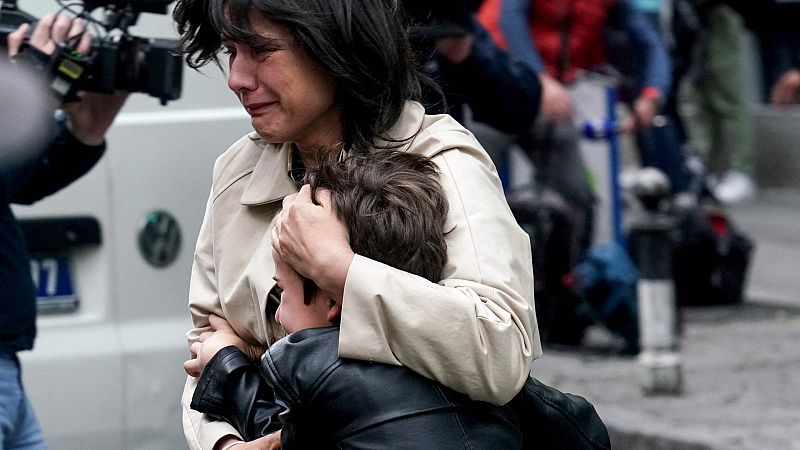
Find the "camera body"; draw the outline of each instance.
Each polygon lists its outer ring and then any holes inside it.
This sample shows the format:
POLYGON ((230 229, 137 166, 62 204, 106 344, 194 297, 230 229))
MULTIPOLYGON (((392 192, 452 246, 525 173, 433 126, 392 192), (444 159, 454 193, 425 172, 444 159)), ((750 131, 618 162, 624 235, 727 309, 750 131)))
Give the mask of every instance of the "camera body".
MULTIPOLYGON (((162 104, 181 97, 183 62, 176 50, 176 40, 139 37, 128 34, 128 27, 135 24, 141 12, 167 14, 167 5, 174 0, 83 0, 83 9, 78 15, 85 20, 102 26, 108 34, 93 37, 91 49, 88 55, 77 55, 72 48, 58 48, 53 55, 45 55, 28 46, 24 46, 20 54, 30 61, 47 78, 56 95, 61 98, 69 99, 79 90, 91 92, 111 93, 117 90, 143 93, 159 98, 162 104), (100 22, 89 16, 93 11, 102 8, 104 20, 100 22), (110 34, 118 29, 119 33, 110 34)), ((0 45, 6 47, 6 36, 23 23, 34 23, 37 18, 17 8, 16 1, 5 0, 0 9, 0 45)))

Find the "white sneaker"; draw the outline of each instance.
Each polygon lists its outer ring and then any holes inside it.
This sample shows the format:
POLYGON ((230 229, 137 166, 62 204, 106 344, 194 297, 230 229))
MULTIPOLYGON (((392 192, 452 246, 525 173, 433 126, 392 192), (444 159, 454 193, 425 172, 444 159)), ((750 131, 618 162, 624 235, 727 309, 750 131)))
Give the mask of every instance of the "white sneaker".
POLYGON ((751 178, 743 173, 736 171, 729 171, 724 173, 716 184, 712 188, 715 198, 725 205, 731 205, 743 203, 754 199, 756 195, 756 188, 751 178))

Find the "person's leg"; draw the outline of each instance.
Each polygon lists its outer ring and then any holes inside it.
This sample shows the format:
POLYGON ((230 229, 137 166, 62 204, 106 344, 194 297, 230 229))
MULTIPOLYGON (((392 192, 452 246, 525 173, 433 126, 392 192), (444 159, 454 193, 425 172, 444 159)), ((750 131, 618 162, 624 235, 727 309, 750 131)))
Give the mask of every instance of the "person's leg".
POLYGON ((536 180, 539 184, 556 192, 576 211, 580 211, 575 218, 575 233, 570 260, 575 264, 583 257, 592 241, 595 197, 587 167, 580 150, 578 132, 571 122, 559 124, 544 120, 538 120, 531 131, 518 139, 518 144, 532 160, 535 168, 536 180))
POLYGON ((21 383, 19 362, 14 355, 0 355, 0 450, 37 450, 46 448, 41 430, 31 405, 25 393, 21 383))
POLYGON ((752 158, 753 144, 753 133, 747 101, 745 78, 741 61, 744 42, 744 28, 743 19, 733 10, 726 6, 719 6, 711 14, 711 33, 708 45, 708 68, 712 89, 708 92, 710 105, 714 112, 716 120, 712 136, 711 171, 717 175, 718 183, 713 189, 716 198, 725 203, 735 203, 753 197, 754 191, 751 177, 753 170, 752 158))
POLYGON ((712 87, 709 100, 718 118, 718 127, 713 137, 712 150, 716 155, 712 169, 718 172, 737 170, 747 174, 752 173, 752 128, 749 116, 743 72, 740 62, 744 36, 744 27, 742 18, 734 11, 726 6, 716 7, 711 16, 711 34, 708 45, 708 69, 712 87))
POLYGON ((636 140, 643 167, 653 167, 662 171, 669 178, 671 191, 675 194, 684 191, 688 188, 689 182, 686 170, 686 159, 683 153, 683 141, 680 137, 680 133, 676 117, 664 114, 663 122, 655 125, 649 129, 637 132, 636 140))

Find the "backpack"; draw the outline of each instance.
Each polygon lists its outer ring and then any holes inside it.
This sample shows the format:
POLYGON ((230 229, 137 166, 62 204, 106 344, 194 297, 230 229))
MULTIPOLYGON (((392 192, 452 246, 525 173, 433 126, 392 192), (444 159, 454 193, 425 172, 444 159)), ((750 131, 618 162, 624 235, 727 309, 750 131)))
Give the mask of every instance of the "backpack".
POLYGON ((620 244, 612 241, 594 246, 586 258, 572 270, 572 287, 590 307, 598 322, 602 324, 610 331, 624 339, 624 347, 619 351, 623 354, 635 354, 639 352, 639 331, 637 293, 637 285, 639 278, 639 273, 628 253, 627 249, 620 244))

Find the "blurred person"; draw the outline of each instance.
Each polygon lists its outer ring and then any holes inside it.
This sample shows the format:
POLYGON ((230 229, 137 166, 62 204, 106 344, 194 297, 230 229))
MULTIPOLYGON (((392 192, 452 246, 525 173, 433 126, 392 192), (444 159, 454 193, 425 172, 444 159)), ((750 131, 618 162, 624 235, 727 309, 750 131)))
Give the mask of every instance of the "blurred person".
POLYGON ((406 10, 410 24, 410 40, 415 51, 423 60, 421 64, 424 71, 438 82, 445 97, 445 105, 440 104, 439 92, 430 90, 425 92, 424 100, 430 113, 436 112, 447 113, 466 126, 466 106, 470 111, 472 120, 480 122, 506 133, 518 133, 531 126, 539 110, 541 86, 537 77, 525 64, 512 58, 496 44, 489 34, 475 18, 473 2, 466 0, 452 0, 435 2, 416 0, 403 0, 403 4, 406 10))
MULTIPOLYGON (((493 134, 505 135, 521 133, 532 125, 539 111, 541 95, 541 84, 537 76, 522 62, 512 58, 496 44, 488 32, 475 17, 476 1, 454 0, 438 2, 415 0, 404 0, 403 5, 408 10, 411 43, 417 55, 421 57, 423 70, 440 84, 445 101, 442 105, 439 92, 428 90, 424 92, 423 99, 429 113, 447 113, 474 132, 479 141, 487 138, 491 144, 493 134)), ((493 145, 485 146, 497 169, 503 185, 507 186, 509 170, 504 160, 493 153, 493 145)))
POLYGON ((507 48, 511 56, 526 63, 541 79, 543 91, 542 111, 546 119, 555 122, 566 122, 572 115, 572 101, 564 86, 579 80, 580 72, 600 67, 607 62, 604 35, 608 26, 615 23, 628 34, 635 49, 644 55, 643 84, 634 105, 634 111, 638 125, 646 127, 652 125, 652 120, 658 111, 658 102, 670 84, 670 61, 663 44, 642 13, 628 0, 602 2, 549 0, 484 0, 478 14, 480 20, 502 48, 507 48))
MULTIPOLYGON (((642 166, 657 168, 666 174, 669 180, 672 193, 678 198, 690 188, 690 179, 686 164, 687 156, 684 151, 688 143, 688 135, 678 107, 679 91, 681 81, 689 70, 695 40, 699 37, 699 26, 691 0, 633 0, 634 5, 642 12, 652 28, 657 32, 669 55, 671 63, 671 81, 668 88, 663 94, 658 122, 654 126, 637 130, 636 141, 642 166)), ((626 44, 618 45, 609 46, 616 50, 609 56, 615 67, 626 66, 622 71, 631 80, 623 85, 635 92, 645 83, 642 68, 646 67, 646 54, 640 51, 634 51, 626 44), (628 51, 619 51, 617 47, 623 47, 628 51)), ((621 97, 636 96, 625 91, 621 97)))
POLYGON ((725 1, 698 1, 698 14, 704 31, 699 40, 699 56, 692 78, 693 98, 698 108, 689 130, 693 141, 699 145, 707 160, 707 171, 711 190, 715 198, 724 204, 734 204, 752 199, 756 193, 755 185, 752 180, 753 170, 753 129, 747 97, 745 73, 742 67, 742 58, 746 35, 745 23, 740 13, 725 1))
MULTIPOLYGON (((514 139, 534 165, 536 186, 550 194, 555 193, 567 224, 558 258, 559 268, 568 271, 584 258, 593 240, 595 195, 590 175, 579 146, 581 137, 577 124, 582 119, 576 115, 578 110, 588 105, 574 105, 571 92, 577 91, 583 83, 593 83, 584 74, 603 67, 608 62, 606 36, 611 26, 624 30, 633 49, 643 55, 642 80, 634 105, 634 118, 626 128, 649 129, 662 104, 664 95, 670 85, 670 59, 658 35, 640 11, 629 0, 611 1, 579 0, 485 0, 478 11, 478 17, 501 48, 507 49, 511 57, 524 62, 538 75, 542 85, 542 102, 539 116, 531 129, 514 139)), ((572 345, 579 343, 585 326, 576 326, 578 305, 567 299, 571 294, 556 294, 556 298, 539 308, 541 314, 564 308, 566 312, 549 321, 545 337, 551 342, 572 345)), ((606 108, 606 95, 604 90, 601 98, 589 99, 606 108)), ((553 277, 556 291, 560 286, 563 273, 553 277)))
MULTIPOLYGON (((103 155, 105 148, 104 136, 126 99, 126 94, 105 95, 82 93, 77 101, 58 105, 63 113, 58 113, 55 125, 55 136, 43 152, 36 148, 29 149, 31 154, 18 157, 0 168, 0 197, 2 201, 0 212, 0 313, 0 420, 0 449, 40 449, 46 447, 39 424, 21 383, 18 352, 32 349, 36 332, 36 298, 23 236, 10 208, 11 203, 30 204, 58 191, 88 172, 103 155)), ((81 39, 76 51, 86 54, 90 50, 91 36, 84 32, 83 22, 63 14, 48 14, 39 21, 29 38, 29 45, 46 54, 52 54, 60 44, 70 39, 81 39)), ((8 36, 8 55, 13 58, 19 53, 29 27, 26 23, 8 36)), ((38 138, 31 136, 30 143, 34 147, 38 138)), ((51 108, 57 106, 53 99, 51 108)))
POLYGON ((754 2, 747 0, 727 0, 726 3, 735 8, 758 39, 761 67, 762 90, 761 94, 764 102, 770 102, 773 89, 790 69, 798 67, 797 60, 800 50, 800 2, 789 0, 766 0, 758 2, 754 2))
MULTIPOLYGON (((193 345, 208 328, 211 314, 224 318, 245 342, 268 347, 284 335, 267 294, 275 287, 272 251, 341 306, 339 357, 405 366, 473 399, 503 405, 514 397, 529 377, 531 363, 541 352, 533 303, 533 283, 529 239, 510 213, 494 165, 472 134, 448 115, 427 115, 419 101, 426 78, 415 66, 397 3, 390 0, 318 0, 299 3, 280 0, 178 0, 174 13, 188 65, 197 69, 210 62, 222 63, 220 52, 228 54, 228 84, 250 116, 254 131, 236 142, 216 161, 209 200, 197 242, 189 293, 189 307, 195 327, 186 334, 193 345), (429 157, 438 167, 448 203, 447 259, 441 280, 437 284, 352 252, 345 227, 326 200, 313 204, 308 188, 298 191, 305 167, 313 167, 320 152, 344 158, 352 154, 367 154, 389 148, 429 157)), ((241 437, 231 425, 190 409, 198 380, 189 376, 183 395, 184 431, 190 448, 221 448, 236 443, 241 437)))
POLYGON ((542 84, 541 115, 531 130, 516 141, 533 160, 537 178, 585 213, 584 233, 580 243, 576 243, 576 254, 582 253, 591 241, 594 195, 583 159, 579 151, 579 131, 573 123, 573 102, 569 90, 571 85, 579 81, 582 73, 599 67, 606 63, 605 34, 612 22, 618 23, 620 28, 626 31, 635 50, 644 55, 642 72, 644 81, 634 105, 636 124, 643 128, 650 127, 670 84, 670 61, 663 44, 642 13, 626 0, 616 2, 531 0, 485 0, 478 13, 478 17, 501 47, 507 49, 512 58, 523 61, 537 74, 542 84))
MULTIPOLYGON (((236 347, 248 348, 224 320, 212 315, 209 320, 216 331, 193 344, 198 357, 187 362, 190 374, 197 376, 204 389, 195 391, 191 407, 232 423, 247 442, 268 434, 276 426, 281 427, 281 448, 465 448, 469 441, 469 448, 520 448, 522 439, 512 409, 474 401, 402 366, 338 358, 340 304, 273 253, 278 294, 281 300, 275 317, 289 335, 275 342, 262 357, 260 366, 249 363, 246 353, 236 347), (453 420, 465 426, 452 428, 453 420)), ((445 227, 448 205, 439 182, 438 167, 426 157, 395 151, 351 155, 341 163, 325 159, 307 175, 312 198, 325 198, 345 225, 354 252, 435 283, 441 279, 446 259, 445 227)))

